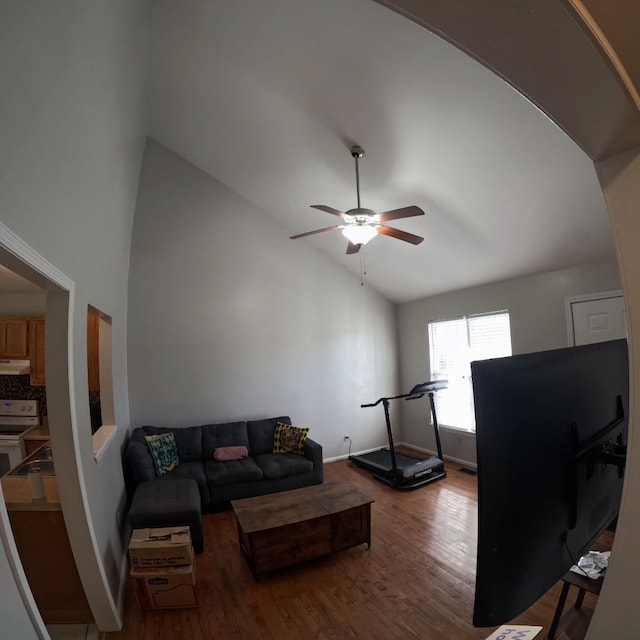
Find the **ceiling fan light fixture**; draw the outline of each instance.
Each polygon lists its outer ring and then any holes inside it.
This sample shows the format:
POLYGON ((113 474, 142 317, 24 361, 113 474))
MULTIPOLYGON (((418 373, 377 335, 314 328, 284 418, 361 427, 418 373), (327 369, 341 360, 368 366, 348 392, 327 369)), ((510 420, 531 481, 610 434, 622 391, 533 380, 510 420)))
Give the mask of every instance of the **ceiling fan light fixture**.
POLYGON ((377 229, 370 225, 349 225, 342 228, 342 233, 349 241, 355 245, 365 245, 378 234, 377 229))

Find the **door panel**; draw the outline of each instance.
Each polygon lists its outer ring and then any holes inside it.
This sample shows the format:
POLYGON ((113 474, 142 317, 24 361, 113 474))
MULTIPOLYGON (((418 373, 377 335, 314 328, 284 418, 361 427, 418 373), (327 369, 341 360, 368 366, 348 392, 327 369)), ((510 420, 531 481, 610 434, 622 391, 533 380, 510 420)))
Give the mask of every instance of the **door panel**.
POLYGON ((612 297, 596 298, 589 300, 575 301, 570 303, 572 320, 573 340, 576 346, 618 339, 627 337, 625 307, 623 295, 612 297))

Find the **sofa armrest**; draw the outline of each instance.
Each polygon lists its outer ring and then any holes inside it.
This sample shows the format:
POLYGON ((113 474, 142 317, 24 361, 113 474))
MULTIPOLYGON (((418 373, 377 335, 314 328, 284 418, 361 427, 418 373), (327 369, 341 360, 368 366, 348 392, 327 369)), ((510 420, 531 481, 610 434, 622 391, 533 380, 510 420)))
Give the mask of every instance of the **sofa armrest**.
POLYGON ((323 450, 321 445, 309 438, 306 438, 303 447, 303 455, 312 461, 315 470, 322 469, 323 467, 323 450))
POLYGON ((131 438, 127 444, 125 455, 125 462, 130 480, 134 488, 143 481, 152 480, 156 478, 155 468, 152 457, 145 442, 131 438))

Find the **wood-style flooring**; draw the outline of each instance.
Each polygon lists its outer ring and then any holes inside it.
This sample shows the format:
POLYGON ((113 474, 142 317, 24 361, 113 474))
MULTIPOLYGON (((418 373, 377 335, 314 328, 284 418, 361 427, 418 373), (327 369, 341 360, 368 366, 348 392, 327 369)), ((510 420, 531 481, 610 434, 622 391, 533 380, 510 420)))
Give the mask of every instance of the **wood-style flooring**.
MULTIPOLYGON (((344 461, 325 464, 325 480, 348 481, 375 499, 372 509, 372 547, 363 545, 289 569, 281 570, 255 582, 239 549, 233 511, 204 515, 205 552, 196 557, 200 608, 139 613, 130 587, 126 591, 122 631, 105 635, 106 640, 242 639, 259 640, 339 640, 352 639, 375 640, 413 639, 484 640, 494 629, 477 629, 471 625, 474 591, 477 526, 477 477, 460 471, 456 463, 447 463, 447 478, 411 491, 396 491, 373 479, 369 473, 344 461)), ((544 625, 546 632, 552 619, 560 590, 560 583, 512 623, 544 625)), ((594 606, 593 596, 587 595, 584 607, 594 606)), ((575 594, 569 594, 567 609, 572 607, 575 594)))

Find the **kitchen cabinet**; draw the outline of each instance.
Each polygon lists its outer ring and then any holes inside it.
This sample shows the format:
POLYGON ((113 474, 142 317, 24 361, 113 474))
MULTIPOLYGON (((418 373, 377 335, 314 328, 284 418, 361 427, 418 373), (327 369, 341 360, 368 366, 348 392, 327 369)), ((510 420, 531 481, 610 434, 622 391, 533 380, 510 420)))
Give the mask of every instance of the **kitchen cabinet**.
POLYGON ((25 448, 25 456, 28 456, 36 451, 49 442, 45 440, 26 437, 23 440, 25 448))
POLYGON ((30 510, 9 510, 8 515, 21 562, 32 593, 44 622, 48 624, 79 623, 90 623, 94 621, 77 569, 69 541, 62 510, 30 510))
POLYGON ((87 315, 87 346, 88 368, 88 384, 90 393, 100 391, 99 351, 99 314, 90 308, 87 315))
POLYGON ((27 476, 5 475, 0 480, 13 536, 29 586, 45 624, 93 623, 94 619, 81 582, 71 547, 61 507, 56 476, 43 476, 45 497, 37 500, 32 499, 27 476))
POLYGON ((28 327, 29 329, 29 348, 30 370, 30 382, 31 386, 45 386, 46 382, 45 377, 45 321, 43 317, 29 319, 28 327))
POLYGON ((19 317, 0 317, 0 359, 28 359, 28 319, 19 317))

